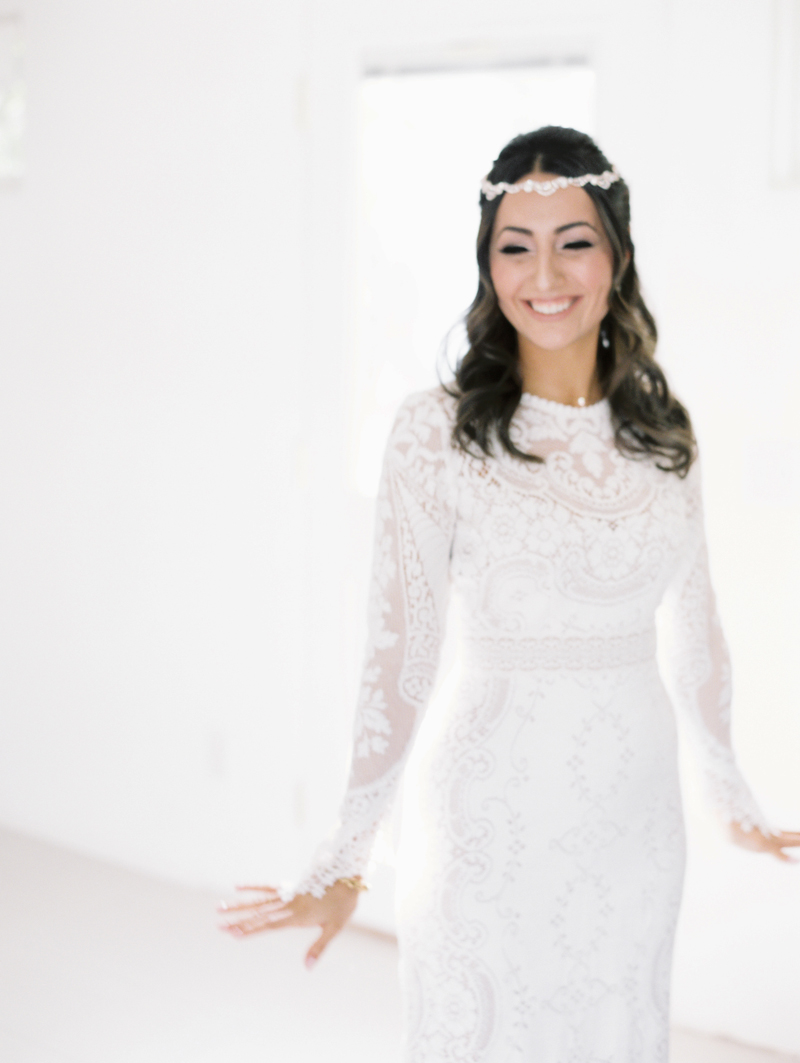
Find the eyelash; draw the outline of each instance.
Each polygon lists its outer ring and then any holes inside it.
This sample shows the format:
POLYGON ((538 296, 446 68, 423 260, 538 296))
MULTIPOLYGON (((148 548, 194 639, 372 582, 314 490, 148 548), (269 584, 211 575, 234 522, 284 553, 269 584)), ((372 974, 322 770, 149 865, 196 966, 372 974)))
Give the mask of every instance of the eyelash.
MULTIPOLYGON (((564 249, 569 250, 581 250, 595 246, 590 241, 582 240, 577 240, 564 245, 564 249)), ((507 245, 499 250, 502 254, 513 255, 524 253, 530 249, 520 245, 507 245)))

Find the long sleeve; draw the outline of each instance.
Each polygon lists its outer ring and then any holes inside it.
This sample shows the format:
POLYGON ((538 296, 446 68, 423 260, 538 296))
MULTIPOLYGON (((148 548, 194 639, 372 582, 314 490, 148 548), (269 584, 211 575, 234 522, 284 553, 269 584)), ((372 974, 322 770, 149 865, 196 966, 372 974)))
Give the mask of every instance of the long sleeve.
POLYGON ((722 822, 736 822, 747 832, 757 827, 766 832, 770 829, 736 762, 731 739, 731 671, 729 654, 717 612, 710 574, 704 530, 700 475, 696 463, 687 479, 690 534, 684 561, 665 598, 664 611, 667 658, 674 699, 697 755, 707 800, 722 822))
POLYGON ((318 850, 312 866, 302 880, 281 892, 285 899, 304 892, 319 897, 339 878, 365 874, 378 830, 389 810, 412 743, 435 681, 444 629, 449 587, 449 563, 454 521, 454 508, 449 470, 450 436, 442 392, 426 392, 411 396, 400 408, 386 450, 376 512, 376 527, 369 607, 368 643, 356 715, 349 782, 334 835, 318 850))

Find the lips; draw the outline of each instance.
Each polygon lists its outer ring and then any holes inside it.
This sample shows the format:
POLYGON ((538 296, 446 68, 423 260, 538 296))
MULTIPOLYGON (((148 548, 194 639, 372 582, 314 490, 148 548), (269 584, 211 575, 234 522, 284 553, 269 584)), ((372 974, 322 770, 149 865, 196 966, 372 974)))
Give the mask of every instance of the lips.
POLYGON ((527 304, 536 315, 551 318, 568 313, 578 300, 579 297, 563 297, 559 299, 547 300, 526 300, 527 304))

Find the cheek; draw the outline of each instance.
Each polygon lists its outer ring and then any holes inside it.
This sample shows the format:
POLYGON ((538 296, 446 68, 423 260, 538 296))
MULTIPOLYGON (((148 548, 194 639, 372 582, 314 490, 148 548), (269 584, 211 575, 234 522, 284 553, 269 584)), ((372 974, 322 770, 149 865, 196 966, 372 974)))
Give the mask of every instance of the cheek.
POLYGON ((584 283, 587 290, 593 292, 597 302, 606 308, 611 290, 613 275, 609 264, 604 260, 591 264, 584 275, 584 283))
POLYGON ((505 263, 501 260, 493 260, 490 265, 490 275, 498 301, 501 305, 508 302, 513 295, 514 290, 517 285, 517 280, 513 270, 509 268, 507 263, 505 263))

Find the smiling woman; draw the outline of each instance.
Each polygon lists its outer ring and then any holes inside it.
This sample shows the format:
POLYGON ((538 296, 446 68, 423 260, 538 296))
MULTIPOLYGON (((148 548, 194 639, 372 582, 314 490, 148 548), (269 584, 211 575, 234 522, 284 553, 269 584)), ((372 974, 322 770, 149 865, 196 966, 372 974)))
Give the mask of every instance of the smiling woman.
POLYGON ((499 308, 517 333, 519 361, 524 390, 580 406, 599 401, 603 394, 596 370, 596 351, 601 324, 608 311, 608 298, 613 280, 613 253, 592 201, 578 188, 570 187, 555 199, 532 196, 504 196, 498 211, 490 253, 491 276, 499 308))
POLYGON ((502 150, 483 186, 481 222, 478 237, 479 288, 466 319, 470 348, 455 374, 459 400, 455 435, 465 444, 474 441, 487 453, 490 433, 495 430, 503 447, 520 458, 537 461, 537 455, 520 453, 509 436, 509 426, 523 390, 579 406, 606 396, 611 408, 617 446, 629 454, 657 454, 662 466, 685 475, 694 457, 695 443, 688 414, 672 394, 654 356, 657 337, 656 323, 642 298, 631 237, 628 188, 588 135, 559 127, 547 127, 514 139, 502 150), (502 194, 509 188, 539 191, 539 195, 502 194), (556 196, 552 183, 564 184, 556 196))
POLYGON ((639 292, 629 225, 627 187, 587 135, 548 127, 511 141, 484 182, 478 247, 479 289, 466 321, 470 346, 450 385, 411 395, 401 406, 386 453, 378 502, 369 645, 357 718, 350 781, 338 829, 301 881, 236 907, 228 930, 239 936, 281 926, 319 925, 323 931, 306 956, 311 966, 355 909, 379 825, 390 807, 434 684, 450 594, 458 604, 464 669, 451 701, 440 715, 409 788, 398 864, 398 936, 407 1009, 407 1063, 667 1063, 670 967, 684 868, 684 829, 678 773, 676 721, 656 660, 655 610, 667 605, 670 673, 675 703, 701 753, 709 799, 736 843, 784 859, 800 835, 772 831, 739 770, 731 745, 729 664, 709 576, 691 422, 654 360, 655 326, 639 292))

